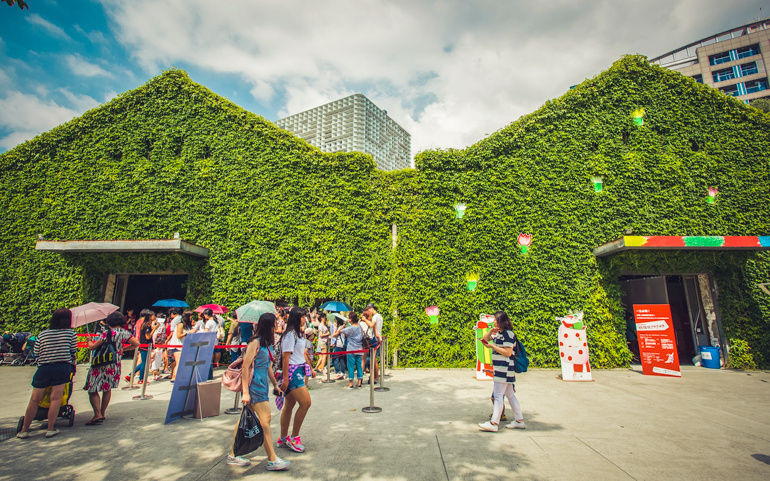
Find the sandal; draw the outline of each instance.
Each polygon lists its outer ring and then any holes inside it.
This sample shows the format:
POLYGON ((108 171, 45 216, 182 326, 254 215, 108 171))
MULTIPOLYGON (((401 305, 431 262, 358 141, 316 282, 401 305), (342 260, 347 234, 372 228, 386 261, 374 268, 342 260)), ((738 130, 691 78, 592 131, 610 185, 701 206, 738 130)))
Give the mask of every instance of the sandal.
POLYGON ((87 426, 95 426, 102 425, 102 420, 93 420, 86 423, 84 424, 87 426))

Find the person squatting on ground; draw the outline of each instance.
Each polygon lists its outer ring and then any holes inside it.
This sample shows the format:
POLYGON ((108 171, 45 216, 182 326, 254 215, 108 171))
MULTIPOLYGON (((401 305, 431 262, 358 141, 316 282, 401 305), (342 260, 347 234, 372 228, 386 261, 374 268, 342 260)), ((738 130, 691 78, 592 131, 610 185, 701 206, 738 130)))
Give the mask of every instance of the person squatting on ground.
POLYGON ((72 312, 68 309, 57 309, 53 314, 49 324, 49 329, 44 331, 39 335, 33 351, 38 360, 38 366, 32 381, 33 391, 25 413, 24 424, 17 437, 22 439, 30 437, 29 428, 37 413, 39 404, 43 398, 48 387, 52 388, 51 392, 46 437, 52 437, 60 432, 53 426, 58 415, 65 386, 69 383, 74 365, 73 358, 77 350, 77 342, 75 332, 71 329, 72 319, 72 312))
MULTIPOLYGON (((288 468, 290 463, 277 457, 272 444, 271 419, 271 409, 269 403, 269 394, 268 381, 276 390, 278 386, 272 369, 274 336, 276 317, 270 313, 260 315, 256 328, 256 332, 248 341, 241 372, 242 380, 242 402, 246 408, 257 414, 264 434, 263 446, 268 458, 267 471, 284 470, 288 468)), ((227 465, 249 466, 252 462, 240 456, 235 456, 233 447, 226 460, 227 465)), ((233 446, 235 445, 235 437, 238 431, 238 423, 236 423, 233 439, 233 446)))
POLYGON ((282 364, 282 382, 281 389, 286 395, 285 402, 281 415, 281 434, 277 442, 278 447, 289 448, 298 453, 304 452, 305 448, 301 443, 299 432, 305 417, 311 405, 311 399, 305 383, 305 370, 306 362, 305 353, 306 345, 303 333, 305 310, 295 306, 289 313, 285 328, 281 338, 282 364), (299 404, 293 423, 291 436, 288 436, 292 413, 295 404, 299 404))
POLYGON ((106 410, 111 398, 111 390, 119 387, 121 372, 121 360, 124 350, 136 349, 139 345, 139 341, 123 328, 126 323, 126 319, 121 313, 113 312, 106 319, 107 328, 94 342, 88 342, 88 347, 92 352, 104 344, 112 344, 117 354, 116 362, 89 368, 86 383, 83 389, 89 392, 89 399, 95 415, 86 425, 100 425, 105 419, 106 410), (124 343, 130 344, 124 348, 124 343), (102 393, 101 400, 99 393, 102 393))
POLYGON ((494 411, 491 420, 484 423, 479 423, 479 427, 484 431, 497 432, 503 409, 504 397, 507 397, 514 416, 514 421, 507 425, 506 428, 513 429, 525 429, 525 425, 519 402, 515 395, 514 387, 515 379, 514 360, 518 350, 518 343, 508 316, 504 311, 497 311, 495 315, 494 327, 485 334, 481 341, 484 346, 492 349, 492 361, 494 372, 494 411))
MULTIPOLYGON (((335 330, 334 337, 345 336, 347 340, 347 351, 354 351, 362 350, 363 333, 359 323, 358 315, 354 312, 350 312, 349 320, 351 324, 349 327, 335 330)), ((353 389, 353 383, 356 374, 358 377, 358 383, 356 387, 361 387, 363 378, 362 367, 362 354, 347 354, 347 359, 348 377, 349 383, 347 389, 353 389)))

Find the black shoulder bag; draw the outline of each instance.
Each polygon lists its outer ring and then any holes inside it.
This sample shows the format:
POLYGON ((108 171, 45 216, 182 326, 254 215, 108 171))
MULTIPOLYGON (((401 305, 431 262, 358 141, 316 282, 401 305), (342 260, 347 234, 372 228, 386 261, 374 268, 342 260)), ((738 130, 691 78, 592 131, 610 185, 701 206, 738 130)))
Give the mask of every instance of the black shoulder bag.
POLYGON ((112 329, 108 328, 107 331, 107 341, 101 344, 94 353, 91 362, 91 367, 99 367, 109 365, 117 365, 117 350, 112 340, 112 329))

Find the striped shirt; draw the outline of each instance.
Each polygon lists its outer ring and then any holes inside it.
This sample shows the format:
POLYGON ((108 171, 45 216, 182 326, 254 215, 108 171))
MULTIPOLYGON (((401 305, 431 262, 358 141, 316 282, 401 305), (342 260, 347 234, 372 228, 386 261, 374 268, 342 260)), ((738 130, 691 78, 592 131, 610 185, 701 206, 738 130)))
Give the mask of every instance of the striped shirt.
POLYGON ((38 359, 38 365, 60 362, 72 362, 72 357, 77 351, 77 339, 74 330, 70 329, 58 329, 54 330, 46 330, 40 333, 34 346, 33 353, 38 359))
POLYGON ((493 349, 492 352, 492 362, 494 370, 494 382, 501 383, 511 384, 515 383, 515 377, 514 362, 517 345, 516 335, 512 331, 508 330, 497 333, 491 339, 491 343, 499 347, 506 348, 510 347, 514 348, 511 358, 504 356, 493 349))

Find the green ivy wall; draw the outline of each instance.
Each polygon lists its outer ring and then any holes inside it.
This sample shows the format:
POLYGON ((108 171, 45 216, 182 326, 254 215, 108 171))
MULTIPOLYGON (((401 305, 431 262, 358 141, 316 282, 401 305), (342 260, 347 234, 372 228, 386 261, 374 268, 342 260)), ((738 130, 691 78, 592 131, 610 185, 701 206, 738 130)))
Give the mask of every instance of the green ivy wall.
POLYGON ((558 365, 555 316, 576 308, 585 310, 594 367, 627 366, 618 272, 714 272, 724 330, 758 366, 770 366, 770 296, 763 297, 756 284, 769 281, 770 256, 756 253, 718 254, 699 252, 623 254, 597 261, 590 249, 619 237, 626 227, 638 235, 768 235, 770 218, 770 117, 679 74, 649 65, 644 57, 628 56, 603 73, 467 149, 425 151, 416 156, 416 170, 379 172, 370 156, 358 153, 327 154, 192 82, 183 71, 172 70, 74 120, 0 155, 2 242, 0 249, 0 301, 5 309, 0 320, 4 329, 39 328, 53 309, 96 299, 105 273, 171 270, 190 273, 188 302, 237 305, 255 298, 299 298, 304 305, 317 299, 342 298, 359 308, 371 300, 379 303, 402 364, 409 366, 472 366, 475 360, 472 328, 480 313, 508 310, 535 366, 558 365), (37 233, 49 239, 168 239, 173 232, 212 251, 209 260, 197 260, 178 255, 63 255, 33 251, 37 233), (534 235, 528 255, 521 254, 515 240, 520 232, 534 235), (464 276, 470 271, 481 274, 477 290, 468 293, 464 276), (424 309, 432 304, 440 307, 439 323, 431 326, 424 309), (707 187, 720 187, 716 207, 706 204, 707 187), (589 179, 596 174, 604 177, 604 191, 596 194, 589 179), (465 217, 456 220, 452 206, 459 201, 468 205, 465 217), (635 126, 630 112, 645 108, 644 125, 635 126), (391 249, 391 224, 398 225, 398 247, 391 249))

